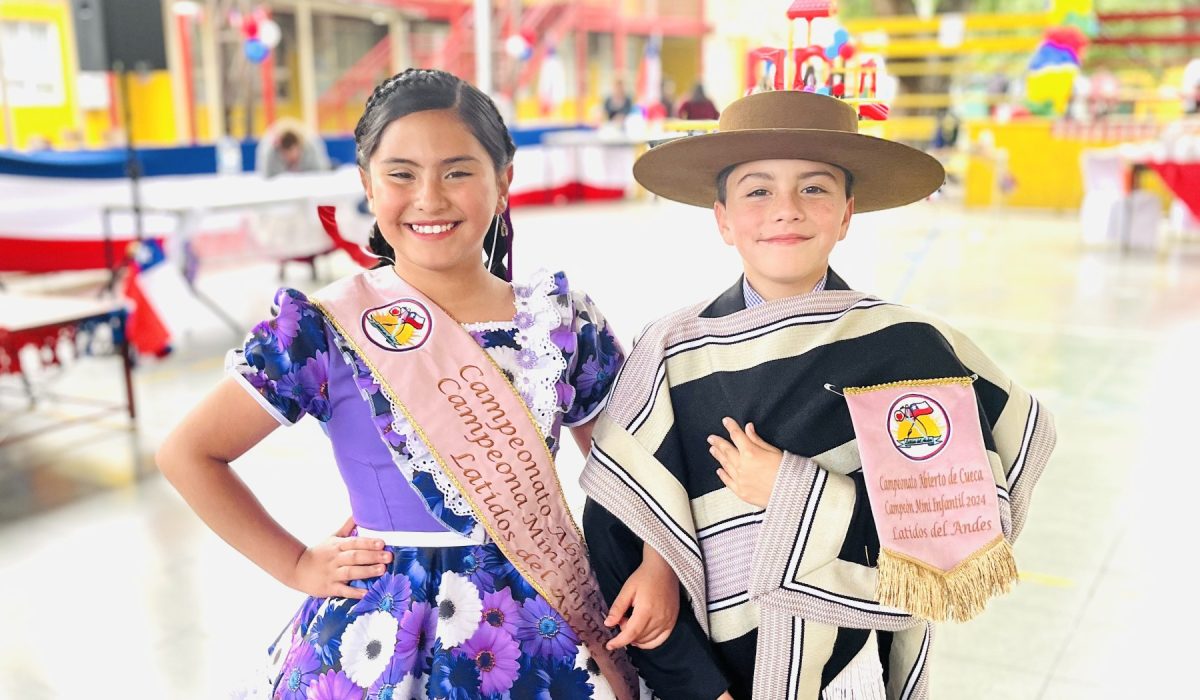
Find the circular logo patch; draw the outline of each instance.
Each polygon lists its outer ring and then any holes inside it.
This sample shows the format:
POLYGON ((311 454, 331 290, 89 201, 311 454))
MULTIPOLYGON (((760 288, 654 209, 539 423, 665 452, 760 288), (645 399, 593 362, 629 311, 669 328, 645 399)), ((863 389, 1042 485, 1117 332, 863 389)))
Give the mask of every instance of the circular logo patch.
POLYGON ((892 404, 887 421, 887 429, 892 442, 899 452, 910 460, 919 461, 930 459, 942 450, 950 440, 951 428, 949 416, 938 402, 932 398, 923 394, 911 393, 900 397, 892 404))
POLYGON ((422 346, 428 338, 432 330, 432 316, 425 305, 415 299, 403 298, 389 304, 365 311, 362 318, 362 328, 367 337, 376 345, 386 350, 400 352, 414 350, 422 346))

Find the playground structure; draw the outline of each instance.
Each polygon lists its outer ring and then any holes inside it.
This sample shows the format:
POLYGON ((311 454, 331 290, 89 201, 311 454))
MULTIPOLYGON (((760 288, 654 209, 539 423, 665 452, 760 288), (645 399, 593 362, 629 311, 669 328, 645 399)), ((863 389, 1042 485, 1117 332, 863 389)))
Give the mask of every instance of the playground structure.
MULTIPOLYGON (((1183 117, 1178 87, 1183 61, 1148 67, 1144 61, 1115 61, 1110 57, 1149 46, 1180 47, 1200 45, 1200 35, 1187 32, 1187 23, 1200 19, 1200 8, 1094 13, 1090 0, 1059 0, 1049 12, 1022 14, 980 14, 848 19, 842 25, 860 40, 860 51, 876 52, 886 58, 888 73, 902 80, 902 89, 891 101, 893 115, 883 126, 887 137, 934 146, 946 115, 954 115, 960 137, 957 149, 945 155, 950 176, 962 180, 966 205, 981 208, 998 204, 1069 211, 1079 208, 1085 191, 1079 164, 1085 150, 1156 138, 1165 126, 1183 117), (1156 33, 1138 28, 1161 20, 1177 20, 1181 31, 1156 33), (1121 69, 1091 68, 1090 52, 1103 51, 1121 69)), ((1151 175, 1145 187, 1170 198, 1151 175)))
POLYGON ((813 22, 821 19, 835 21, 837 16, 836 1, 795 0, 787 10, 788 30, 787 49, 764 46, 749 51, 746 58, 746 85, 749 92, 766 89, 779 90, 785 89, 815 92, 840 98, 854 105, 863 119, 882 121, 888 117, 888 107, 878 96, 878 74, 881 62, 874 57, 863 57, 845 29, 838 28, 832 34, 832 39, 825 45, 814 43, 813 22), (803 46, 795 47, 795 20, 805 20, 806 40, 803 46))

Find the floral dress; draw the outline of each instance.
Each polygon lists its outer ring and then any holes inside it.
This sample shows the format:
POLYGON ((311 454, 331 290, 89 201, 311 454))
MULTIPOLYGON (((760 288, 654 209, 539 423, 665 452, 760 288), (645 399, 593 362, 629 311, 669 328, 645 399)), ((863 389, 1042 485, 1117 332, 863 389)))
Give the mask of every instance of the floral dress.
MULTIPOLYGON (((385 574, 350 584, 368 591, 363 599, 309 597, 268 651, 267 669, 245 697, 309 700, 428 698, 506 700, 614 697, 578 636, 486 536, 471 509, 363 362, 301 292, 283 288, 276 296, 274 317, 256 326, 243 347, 230 352, 227 368, 262 405, 285 426, 311 414, 329 435, 358 526, 385 531, 459 533, 464 544, 438 547, 388 546, 394 557, 385 574)), ((514 284, 517 312, 511 321, 463 325, 508 377, 528 405, 553 454, 557 450, 561 428, 585 424, 600 412, 624 355, 602 315, 584 294, 570 290, 564 274, 541 274, 530 284, 514 284)))

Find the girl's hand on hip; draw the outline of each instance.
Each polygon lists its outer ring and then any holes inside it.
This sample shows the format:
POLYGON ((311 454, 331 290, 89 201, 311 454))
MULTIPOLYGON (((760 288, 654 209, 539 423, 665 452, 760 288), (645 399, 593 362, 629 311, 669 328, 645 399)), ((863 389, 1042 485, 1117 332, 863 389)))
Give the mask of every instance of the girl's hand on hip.
POLYGON ((315 597, 339 597, 362 599, 366 593, 364 589, 352 587, 347 582, 380 576, 387 571, 387 565, 392 559, 392 553, 384 549, 385 543, 379 539, 349 536, 355 526, 351 517, 337 532, 317 545, 307 547, 297 561, 289 586, 315 597))

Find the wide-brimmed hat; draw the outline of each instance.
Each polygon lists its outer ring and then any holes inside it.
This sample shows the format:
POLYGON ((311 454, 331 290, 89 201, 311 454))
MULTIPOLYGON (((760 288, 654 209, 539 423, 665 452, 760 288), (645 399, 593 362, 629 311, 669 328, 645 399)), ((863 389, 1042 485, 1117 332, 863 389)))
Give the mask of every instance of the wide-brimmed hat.
POLYGON ((855 211, 862 212, 892 208, 923 199, 942 186, 946 173, 938 160, 921 151, 900 143, 858 133, 857 109, 840 99, 803 91, 783 90, 751 94, 732 103, 721 114, 716 132, 680 138, 651 148, 638 159, 633 168, 634 178, 648 190, 667 199, 708 208, 717 200, 716 176, 727 167, 758 160, 779 159, 799 159, 823 162, 839 166, 852 173, 855 211))

